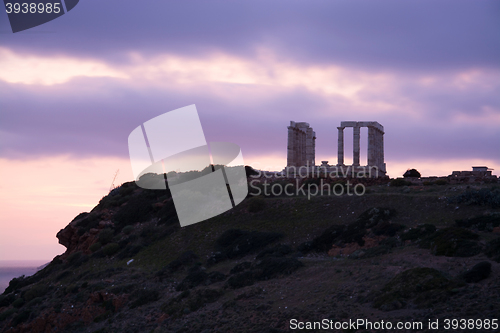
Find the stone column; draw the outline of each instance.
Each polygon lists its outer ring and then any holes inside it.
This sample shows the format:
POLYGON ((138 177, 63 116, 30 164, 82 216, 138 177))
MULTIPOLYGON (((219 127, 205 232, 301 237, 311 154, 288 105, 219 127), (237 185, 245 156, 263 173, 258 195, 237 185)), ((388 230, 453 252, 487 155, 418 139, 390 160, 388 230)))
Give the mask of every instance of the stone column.
POLYGON ((353 166, 359 166, 360 164, 360 127, 356 125, 356 126, 353 127, 353 166))
POLYGON ((294 164, 295 157, 294 134, 294 129, 292 126, 288 126, 288 135, 287 154, 287 166, 293 166, 294 164))
POLYGON ((302 131, 302 144, 303 148, 302 161, 302 165, 306 165, 307 155, 307 135, 305 131, 303 129, 302 131))
POLYGON ((306 131, 306 162, 308 162, 309 166, 314 166, 315 153, 314 140, 314 132, 311 127, 308 127, 306 131))
POLYGON ((313 167, 315 164, 315 144, 316 138, 316 134, 313 130, 312 134, 313 132, 313 137, 312 144, 313 148, 312 149, 312 163, 313 167))
POLYGON ((344 165, 344 127, 337 127, 338 129, 338 165, 344 165))
POLYGON ((377 137, 376 144, 376 151, 375 162, 378 168, 379 166, 380 168, 380 131, 377 131, 377 134, 376 139, 377 137))
POLYGON ((298 137, 298 132, 296 128, 294 128, 294 145, 295 149, 294 158, 294 165, 297 166, 299 157, 300 155, 300 147, 298 137))
POLYGON ((373 126, 369 126, 368 129, 368 140, 367 159, 367 163, 369 167, 375 166, 376 164, 376 130, 373 126))
POLYGON ((300 166, 304 165, 305 146, 303 131, 299 129, 298 128, 298 133, 300 152, 298 161, 298 165, 300 166))
POLYGON ((384 132, 380 132, 380 151, 379 158, 380 170, 381 168, 384 172, 386 171, 385 168, 386 168, 384 160, 384 142, 383 138, 384 132))
POLYGON ((298 161, 300 154, 300 147, 298 137, 298 132, 296 128, 294 128, 294 166, 296 166, 298 165, 298 161))

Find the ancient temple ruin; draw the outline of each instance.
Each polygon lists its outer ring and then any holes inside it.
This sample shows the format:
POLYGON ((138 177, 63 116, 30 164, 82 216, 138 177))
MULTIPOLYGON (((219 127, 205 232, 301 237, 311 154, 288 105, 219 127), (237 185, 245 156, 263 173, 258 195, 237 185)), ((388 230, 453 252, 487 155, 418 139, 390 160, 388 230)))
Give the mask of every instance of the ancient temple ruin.
POLYGON ((287 167, 284 171, 291 168, 304 167, 308 169, 308 172, 314 172, 321 169, 324 172, 336 171, 341 168, 343 172, 349 168, 350 174, 354 175, 360 172, 372 173, 373 170, 376 177, 386 175, 386 165, 384 161, 384 129, 382 125, 375 121, 342 121, 338 128, 338 158, 337 165, 328 165, 328 161, 323 161, 320 166, 315 166, 315 146, 316 134, 308 123, 291 121, 288 131, 287 167), (344 163, 344 129, 347 127, 353 127, 353 164, 347 167, 344 163), (368 127, 368 139, 367 166, 360 165, 360 132, 361 127, 368 127))
POLYGON ((291 121, 288 127, 288 138, 287 161, 287 167, 294 166, 294 167, 307 166, 315 166, 315 146, 316 134, 307 122, 297 122, 291 121))
POLYGON ((338 129, 338 166, 344 165, 344 129, 347 127, 353 127, 353 167, 357 167, 360 166, 360 127, 368 127, 368 137, 367 166, 371 168, 375 167, 385 174, 386 170, 386 165, 384 162, 384 144, 383 140, 384 130, 383 126, 377 122, 373 121, 364 121, 360 122, 352 121, 343 121, 338 129))

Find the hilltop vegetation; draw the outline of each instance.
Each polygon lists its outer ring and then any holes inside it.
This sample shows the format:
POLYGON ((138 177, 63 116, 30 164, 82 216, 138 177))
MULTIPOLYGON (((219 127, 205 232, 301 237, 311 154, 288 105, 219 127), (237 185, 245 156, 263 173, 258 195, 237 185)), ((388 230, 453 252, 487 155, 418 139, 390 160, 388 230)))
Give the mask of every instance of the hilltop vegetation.
POLYGON ((34 276, 13 279, 0 299, 0 330, 7 332, 283 332, 289 330, 289 320, 318 321, 327 318, 337 321, 362 318, 389 321, 421 321, 426 323, 428 318, 500 318, 500 300, 499 268, 500 256, 500 211, 495 201, 500 190, 494 185, 472 185, 390 186, 371 183, 363 196, 306 196, 292 197, 272 195, 248 198, 232 210, 206 221, 181 228, 169 190, 143 190, 130 181, 112 191, 90 212, 80 214, 56 235, 67 250, 34 276))

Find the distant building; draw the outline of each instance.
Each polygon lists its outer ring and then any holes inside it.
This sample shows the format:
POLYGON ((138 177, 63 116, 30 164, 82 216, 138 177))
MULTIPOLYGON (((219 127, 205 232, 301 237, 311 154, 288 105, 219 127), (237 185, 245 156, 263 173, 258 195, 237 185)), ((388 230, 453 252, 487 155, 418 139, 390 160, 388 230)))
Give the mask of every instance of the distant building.
POLYGON ((491 174, 491 170, 494 170, 492 169, 488 169, 488 167, 484 166, 478 166, 474 167, 474 166, 472 167, 473 171, 484 172, 486 172, 490 170, 490 172, 491 174))
POLYGON ((496 179, 497 177, 491 174, 493 170, 485 166, 473 166, 471 171, 453 171, 451 175, 449 176, 450 180, 460 181, 464 181, 466 180, 470 181, 481 180, 485 180, 496 179))

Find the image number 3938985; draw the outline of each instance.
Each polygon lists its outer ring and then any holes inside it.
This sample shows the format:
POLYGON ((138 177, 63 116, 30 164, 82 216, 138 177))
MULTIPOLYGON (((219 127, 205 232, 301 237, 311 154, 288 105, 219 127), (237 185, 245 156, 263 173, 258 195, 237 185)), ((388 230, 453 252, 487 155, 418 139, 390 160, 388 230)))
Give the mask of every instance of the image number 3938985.
POLYGON ((5 8, 13 33, 23 31, 43 24, 53 20, 65 14, 74 8, 78 4, 79 0, 4 0, 5 8))

